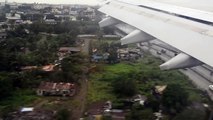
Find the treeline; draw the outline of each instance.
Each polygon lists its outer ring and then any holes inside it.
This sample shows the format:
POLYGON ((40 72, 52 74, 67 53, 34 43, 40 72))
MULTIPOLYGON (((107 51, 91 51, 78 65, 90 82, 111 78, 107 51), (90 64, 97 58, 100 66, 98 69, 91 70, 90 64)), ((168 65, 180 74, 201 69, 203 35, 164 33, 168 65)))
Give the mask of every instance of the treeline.
POLYGON ((97 23, 96 22, 88 21, 66 21, 64 22, 55 24, 55 25, 46 24, 45 22, 36 22, 29 26, 28 28, 32 31, 37 34, 37 33, 42 32, 52 33, 56 34, 69 33, 73 35, 82 34, 97 34, 99 31, 99 27, 97 23))
POLYGON ((74 22, 66 21, 68 22, 59 23, 54 25, 50 24, 46 24, 45 22, 36 22, 29 26, 28 29, 35 33, 36 34, 38 34, 40 32, 44 32, 58 34, 67 33, 71 33, 73 35, 77 35, 79 33, 78 24, 77 24, 74 22))

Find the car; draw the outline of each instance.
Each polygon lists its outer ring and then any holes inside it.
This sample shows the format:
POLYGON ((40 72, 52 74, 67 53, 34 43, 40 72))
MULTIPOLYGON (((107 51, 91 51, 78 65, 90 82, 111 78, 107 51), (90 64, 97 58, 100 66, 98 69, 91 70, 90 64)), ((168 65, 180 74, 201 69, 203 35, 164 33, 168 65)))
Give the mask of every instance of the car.
POLYGON ((212 92, 213 90, 213 85, 209 85, 209 88, 212 92))
POLYGON ((155 52, 159 55, 161 55, 161 51, 159 51, 155 52))

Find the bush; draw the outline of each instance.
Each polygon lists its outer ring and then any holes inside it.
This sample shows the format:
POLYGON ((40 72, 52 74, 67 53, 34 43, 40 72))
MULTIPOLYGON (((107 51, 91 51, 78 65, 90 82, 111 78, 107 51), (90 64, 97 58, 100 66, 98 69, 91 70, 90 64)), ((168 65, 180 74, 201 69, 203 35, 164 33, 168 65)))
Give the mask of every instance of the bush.
POLYGON ((203 120, 207 119, 207 117, 205 111, 196 109, 187 109, 185 110, 174 118, 174 120, 203 120))
POLYGON ((101 120, 113 120, 111 116, 105 116, 107 115, 103 116, 102 116, 101 120))
POLYGON ((153 95, 149 95, 148 98, 147 102, 148 100, 148 106, 152 108, 153 112, 158 112, 160 107, 160 101, 156 99, 153 95))
POLYGON ((131 113, 126 116, 126 120, 154 120, 155 117, 154 116, 151 109, 146 109, 142 110, 134 109, 134 107, 131 111, 131 113))
POLYGON ((180 112, 187 104, 188 94, 185 89, 178 84, 170 84, 170 86, 169 84, 163 94, 162 99, 162 103, 164 107, 166 107, 169 112, 170 112, 171 109, 173 109, 177 112, 180 112))
POLYGON ((135 81, 132 80, 124 77, 125 78, 121 77, 120 78, 119 80, 115 80, 112 85, 115 93, 116 93, 121 96, 131 96, 135 95, 137 91, 137 87, 135 81))
POLYGON ((62 109, 58 111, 56 116, 57 120, 69 120, 70 116, 70 112, 66 109, 62 109))

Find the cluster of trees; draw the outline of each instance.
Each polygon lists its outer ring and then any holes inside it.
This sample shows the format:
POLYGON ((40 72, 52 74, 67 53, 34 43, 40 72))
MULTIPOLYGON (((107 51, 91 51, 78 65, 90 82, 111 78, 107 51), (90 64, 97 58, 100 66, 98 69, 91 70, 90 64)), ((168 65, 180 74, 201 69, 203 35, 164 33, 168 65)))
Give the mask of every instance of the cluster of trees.
POLYGON ((188 103, 187 98, 188 100, 188 93, 186 91, 181 85, 177 84, 170 84, 170 86, 169 84, 163 94, 162 99, 162 104, 165 108, 166 106, 167 111, 170 112, 178 113, 182 111, 183 109, 188 103))
MULTIPOLYGON (((128 114, 127 119, 130 120, 134 120, 153 119, 153 112, 157 112, 161 109, 162 110, 170 115, 174 115, 178 114, 182 111, 189 105, 188 96, 189 96, 188 92, 185 87, 185 85, 178 81, 187 79, 181 75, 180 74, 173 71, 160 71, 156 66, 156 61, 147 59, 149 60, 144 59, 143 61, 146 65, 142 64, 135 66, 135 64, 130 64, 133 68, 129 67, 119 68, 122 69, 127 69, 120 72, 118 71, 114 73, 108 72, 104 74, 100 80, 106 81, 110 81, 112 87, 113 93, 117 95, 119 99, 120 98, 125 98, 133 96, 139 93, 147 96, 147 102, 145 102, 145 106, 141 108, 141 105, 136 104, 131 107, 131 112, 128 114), (151 94, 151 91, 154 91, 154 86, 161 84, 159 85, 164 85, 168 84, 166 89, 163 93, 162 95, 155 93, 151 94), (140 69, 135 69, 135 68, 139 68, 140 69)), ((123 102, 118 102, 120 103, 115 105, 118 106, 122 108, 123 104, 120 104, 123 102)))
POLYGON ((1 58, 0 65, 1 71, 3 71, 18 70, 21 66, 30 65, 42 65, 47 64, 53 62, 56 57, 56 53, 55 52, 57 49, 57 43, 56 43, 53 41, 38 41, 42 39, 41 38, 40 36, 33 35, 23 38, 18 38, 20 37, 14 38, 8 38, 7 40, 3 41, 2 42, 0 49, 1 58))
POLYGON ((113 42, 109 43, 105 41, 101 41, 100 39, 99 44, 95 44, 94 47, 95 48, 97 48, 97 53, 95 54, 102 55, 105 53, 109 53, 108 59, 106 61, 109 63, 113 63, 111 64, 118 63, 118 55, 117 50, 120 48, 125 47, 127 46, 120 46, 122 45, 118 42, 113 42))
POLYGON ((130 78, 132 77, 124 74, 121 74, 117 76, 112 83, 112 85, 114 92, 120 96, 126 97, 130 96, 130 97, 136 94, 138 91, 136 84, 136 80, 135 82, 134 78, 130 78))
MULTIPOLYGON (((147 120, 151 120, 155 119, 155 115, 154 117, 153 112, 158 112, 161 107, 161 110, 164 110, 164 113, 167 113, 173 116, 178 115, 175 119, 177 119, 177 120, 181 118, 181 119, 182 120, 182 118, 187 119, 193 120, 195 116, 196 116, 200 119, 201 116, 205 117, 205 111, 201 110, 201 113, 197 115, 187 115, 188 117, 184 117, 182 114, 186 115, 186 113, 186 112, 191 111, 186 109, 185 112, 181 113, 186 107, 188 104, 188 100, 187 102, 188 96, 188 95, 185 89, 178 84, 170 84, 172 85, 168 85, 167 89, 166 89, 161 97, 161 98, 154 96, 150 94, 148 97, 147 101, 145 104, 145 106, 141 106, 140 104, 136 103, 133 104, 131 108, 131 111, 126 117, 127 120, 142 120, 146 119, 147 120), (181 115, 179 117, 178 113, 179 114, 181 115), (191 119, 192 117, 193 119, 191 119)), ((196 110, 193 112, 197 111, 199 110, 196 110)))
POLYGON ((72 113, 66 109, 62 109, 58 111, 56 115, 56 119, 59 120, 69 120, 71 117, 70 113, 72 113))
MULTIPOLYGON (((12 96, 17 90, 25 89, 29 89, 35 88, 39 85, 40 81, 45 80, 46 77, 44 77, 48 75, 47 74, 41 71, 35 70, 34 71, 22 72, 9 72, 11 73, 5 72, 0 72, 0 92, 1 96, 0 101, 5 99, 12 96)), ((0 105, 2 105, 1 103, 0 105)))
POLYGON ((99 32, 99 27, 97 23, 96 22, 88 21, 64 21, 66 22, 58 23, 54 25, 47 24, 43 22, 36 22, 29 26, 29 29, 33 31, 35 33, 44 32, 57 34, 68 33, 73 35, 82 34, 98 34, 99 32))
MULTIPOLYGON (((25 72, 21 72, 21 67, 26 66, 40 66, 49 64, 53 62, 58 59, 57 54, 58 48, 61 46, 71 46, 75 44, 76 37, 77 35, 75 25, 71 25, 71 23, 65 23, 62 25, 58 25, 57 29, 64 28, 61 32, 60 30, 59 33, 64 33, 57 36, 35 34, 37 29, 40 33, 43 24, 38 24, 36 23, 31 25, 22 25, 18 26, 12 31, 8 31, 8 39, 1 41, 0 50, 0 81, 1 85, 0 90, 1 98, 3 99, 9 96, 17 89, 21 89, 37 87, 41 80, 47 80, 51 77, 48 76, 55 76, 48 73, 48 74, 38 70, 34 70, 25 72), (32 27, 32 31, 27 32, 26 30, 32 27)), ((61 66, 67 66, 65 65, 68 60, 65 59, 61 66)), ((47 29, 44 29, 44 32, 47 32, 47 29)), ((78 56, 72 56, 75 57, 80 57, 78 56)))
POLYGON ((55 32, 53 33, 59 33, 59 35, 55 37, 42 35, 37 34, 37 33, 42 32, 48 32, 48 26, 53 26, 40 23, 35 23, 31 25, 21 25, 17 27, 12 31, 8 31, 8 38, 4 41, 2 41, 0 49, 0 52, 2 60, 0 61, 1 69, 3 70, 14 69, 14 67, 25 65, 41 65, 53 62, 56 57, 56 52, 60 46, 71 46, 75 44, 76 37, 78 33, 78 29, 74 23, 68 22, 64 22, 63 24, 59 24, 55 26, 55 32))
POLYGON ((142 107, 142 106, 138 104, 134 104, 132 107, 131 112, 126 116, 126 120, 155 120, 155 116, 153 115, 153 111, 150 109, 146 109, 142 107))
POLYGON ((35 22, 27 28, 30 28, 28 29, 37 34, 40 32, 44 32, 57 34, 68 33, 72 34, 74 36, 78 34, 79 33, 78 24, 74 23, 76 22, 68 21, 66 21, 62 23, 58 23, 54 25, 50 24, 46 24, 45 22, 35 22))
POLYGON ((51 74, 50 77, 51 80, 57 82, 62 82, 60 81, 67 82, 73 82, 78 83, 80 78, 82 78, 83 70, 84 72, 82 65, 83 64, 85 60, 85 56, 79 53, 75 53, 77 54, 73 54, 68 57, 64 58, 61 62, 61 70, 63 71, 57 71, 51 74))

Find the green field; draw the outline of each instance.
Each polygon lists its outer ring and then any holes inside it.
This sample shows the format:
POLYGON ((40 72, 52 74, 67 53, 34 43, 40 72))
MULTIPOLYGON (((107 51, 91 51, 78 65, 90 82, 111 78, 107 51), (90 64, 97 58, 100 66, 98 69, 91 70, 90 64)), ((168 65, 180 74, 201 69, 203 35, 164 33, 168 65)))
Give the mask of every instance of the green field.
POLYGON ((195 88, 191 83, 189 79, 180 72, 176 70, 168 71, 161 71, 158 66, 162 61, 158 59, 152 57, 148 55, 134 63, 128 62, 123 62, 116 64, 105 64, 101 66, 102 70, 95 73, 90 74, 89 79, 89 86, 87 100, 88 98, 88 103, 105 100, 114 100, 117 96, 113 92, 112 84, 115 78, 116 79, 118 75, 122 76, 123 75, 135 80, 137 84, 138 92, 139 93, 145 95, 146 95, 150 94, 150 90, 153 86, 157 84, 158 85, 179 84, 184 88, 186 89, 189 94, 189 101, 200 101, 202 100, 200 96, 200 91, 195 88))

